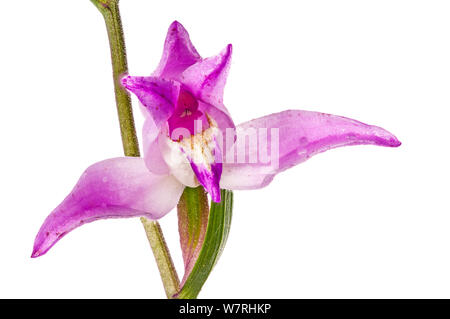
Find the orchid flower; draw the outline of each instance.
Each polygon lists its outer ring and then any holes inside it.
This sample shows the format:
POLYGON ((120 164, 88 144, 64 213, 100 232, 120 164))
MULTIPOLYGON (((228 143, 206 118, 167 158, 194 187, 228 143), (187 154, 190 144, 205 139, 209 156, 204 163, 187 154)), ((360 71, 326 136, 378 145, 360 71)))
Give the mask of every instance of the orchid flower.
POLYGON ((72 191, 45 220, 36 237, 32 257, 42 256, 59 240, 70 231, 86 223, 101 219, 143 216, 153 220, 159 219, 168 213, 176 206, 185 187, 203 186, 215 202, 221 202, 221 189, 237 190, 256 189, 267 186, 277 174, 308 159, 313 155, 341 146, 369 144, 396 148, 400 143, 394 135, 379 127, 365 124, 349 118, 309 111, 289 110, 252 120, 236 126, 223 102, 223 92, 231 61, 232 45, 228 45, 218 55, 202 59, 191 42, 188 33, 181 24, 175 21, 169 28, 161 61, 151 76, 139 77, 124 75, 121 84, 139 99, 145 119, 143 130, 144 158, 124 157, 109 159, 94 164, 85 171, 72 191))

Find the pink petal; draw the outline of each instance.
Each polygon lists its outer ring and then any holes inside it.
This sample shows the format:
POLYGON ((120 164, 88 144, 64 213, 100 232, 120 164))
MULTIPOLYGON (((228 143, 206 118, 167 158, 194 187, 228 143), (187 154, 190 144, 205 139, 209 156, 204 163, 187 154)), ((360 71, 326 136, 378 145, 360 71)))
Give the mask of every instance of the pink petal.
POLYGON ((199 182, 211 196, 212 200, 217 203, 220 203, 221 199, 220 189, 219 185, 220 179, 222 172, 222 163, 211 163, 210 165, 206 165, 202 163, 196 163, 189 158, 192 168, 199 182))
MULTIPOLYGON (((191 92, 199 99, 224 114, 214 116, 213 111, 208 112, 214 117, 219 118, 225 116, 230 123, 232 123, 228 110, 224 107, 223 100, 224 86, 225 86, 231 62, 232 50, 232 45, 230 44, 216 56, 205 59, 193 65, 184 71, 181 77, 181 82, 188 87, 191 92)), ((233 125, 226 127, 235 127, 233 125)))
POLYGON ((160 131, 156 126, 156 125, 151 118, 146 118, 144 124, 142 133, 143 137, 144 160, 147 167, 152 173, 160 175, 169 175, 169 168, 165 161, 163 157, 160 149, 158 136, 161 134, 165 134, 163 130, 160 131))
POLYGON ((65 199, 45 220, 36 237, 32 257, 37 257, 44 254, 60 239, 70 231, 82 225, 99 219, 144 216, 151 219, 159 219, 175 207, 185 187, 171 176, 159 176, 151 174, 147 169, 142 158, 125 157, 106 160, 92 165, 85 171, 72 191, 65 199))
POLYGON ((159 65, 152 75, 156 77, 162 77, 168 79, 178 79, 182 72, 187 68, 202 59, 191 42, 188 33, 182 25, 175 20, 170 26, 166 37, 163 54, 159 65))
POLYGON ((237 142, 225 159, 220 187, 227 189, 254 189, 263 187, 270 183, 276 174, 302 162, 314 155, 341 146, 368 144, 390 147, 397 147, 401 144, 394 135, 379 127, 365 124, 348 118, 316 112, 289 110, 259 118, 242 124, 237 127, 237 142), (243 131, 257 133, 258 143, 245 143, 246 135, 242 135, 243 131), (244 161, 239 161, 237 154, 241 154, 244 161), (267 135, 258 136, 266 131, 267 135), (265 136, 267 136, 267 140, 264 144, 265 136), (258 150, 258 145, 262 145, 258 150))
POLYGON ((173 113, 177 103, 180 90, 180 85, 177 81, 167 80, 156 77, 139 77, 125 76, 122 80, 122 85, 130 91, 134 93, 142 104, 148 111, 158 128, 165 123, 173 113))
POLYGON ((181 149, 187 158, 194 173, 198 181, 206 190, 210 194, 213 201, 216 202, 220 202, 220 189, 219 184, 222 172, 222 155, 221 146, 216 139, 220 131, 214 125, 205 131, 178 142, 181 149))
POLYGON ((232 50, 232 45, 230 44, 216 56, 204 59, 191 66, 183 72, 181 77, 183 84, 189 87, 191 91, 199 98, 208 103, 214 105, 223 103, 223 93, 231 62, 232 50))
POLYGON ((224 132, 227 128, 231 128, 234 132, 235 126, 233 120, 228 112, 225 108, 226 107, 220 108, 216 107, 201 101, 199 103, 199 110, 204 114, 206 114, 212 118, 216 123, 220 130, 224 132))

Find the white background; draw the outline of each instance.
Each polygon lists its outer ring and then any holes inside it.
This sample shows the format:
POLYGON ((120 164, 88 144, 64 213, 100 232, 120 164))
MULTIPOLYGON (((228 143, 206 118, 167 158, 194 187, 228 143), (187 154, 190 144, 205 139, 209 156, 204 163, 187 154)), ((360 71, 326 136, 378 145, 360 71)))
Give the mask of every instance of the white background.
MULTIPOLYGON (((152 1, 123 0, 121 6, 127 44, 130 74, 149 75, 159 61, 167 27, 176 18, 187 28, 196 47, 204 57, 216 54, 228 43, 234 44, 233 62, 225 94, 225 102, 237 123, 288 108, 312 110, 342 115, 384 127, 394 133, 404 144, 398 149, 364 146, 342 148, 324 153, 278 176, 271 185, 263 190, 235 192, 234 218, 228 245, 201 293, 202 298, 337 298, 450 297, 450 237, 448 124, 450 113, 450 3, 446 1, 152 1)), ((75 230, 58 243, 43 257, 30 259, 34 237, 46 216, 69 192, 84 169, 96 161, 122 155, 122 149, 114 103, 109 52, 105 29, 101 16, 89 1, 24 0, 2 2, 0 9, 0 131, 2 144, 0 162, 0 297, 121 298, 162 298, 165 294, 139 219, 97 221, 75 230)), ((171 212, 161 222, 180 274, 182 270, 175 212, 171 212)), ((141 130, 142 116, 135 107, 136 126, 141 130)))

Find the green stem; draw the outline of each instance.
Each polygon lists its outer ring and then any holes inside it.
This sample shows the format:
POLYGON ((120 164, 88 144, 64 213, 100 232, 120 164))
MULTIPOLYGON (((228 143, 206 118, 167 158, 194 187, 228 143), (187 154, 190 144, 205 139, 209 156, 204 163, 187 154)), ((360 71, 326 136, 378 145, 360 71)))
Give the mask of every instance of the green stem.
POLYGON ((128 72, 126 51, 121 21, 118 3, 118 0, 91 0, 96 6, 102 14, 106 24, 110 47, 113 72, 114 88, 121 133, 124 152, 126 156, 131 156, 140 157, 139 148, 133 116, 130 97, 127 91, 121 86, 120 81, 121 76, 128 72))
MULTIPOLYGON (((119 9, 119 0, 90 0, 103 15, 106 25, 110 45, 113 74, 115 96, 120 126, 123 148, 125 156, 129 156, 140 157, 139 147, 133 116, 130 97, 127 91, 120 85, 120 77, 128 72, 126 52, 122 26, 119 9)), ((159 223, 155 221, 151 221, 145 218, 141 218, 148 239, 154 254, 160 273, 167 296, 170 298, 179 290, 179 280, 159 223)))
POLYGON ((168 298, 172 299, 174 295, 178 292, 180 283, 168 249, 160 226, 158 222, 149 220, 145 218, 141 218, 141 222, 143 223, 146 233, 148 239, 153 251, 156 261, 158 265, 161 277, 164 284, 165 291, 168 298))

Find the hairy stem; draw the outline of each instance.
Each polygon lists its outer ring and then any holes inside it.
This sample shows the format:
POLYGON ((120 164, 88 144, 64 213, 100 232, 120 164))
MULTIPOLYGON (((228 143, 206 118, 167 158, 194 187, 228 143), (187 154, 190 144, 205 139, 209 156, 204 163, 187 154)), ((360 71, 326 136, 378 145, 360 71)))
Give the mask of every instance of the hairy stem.
POLYGON ((149 220, 142 217, 141 220, 144 226, 146 233, 148 239, 153 251, 156 261, 158 265, 161 277, 164 284, 165 291, 168 298, 172 299, 174 295, 178 292, 180 283, 168 249, 160 226, 158 222, 149 220), (162 249, 164 247, 167 249, 162 249))
MULTIPOLYGON (((90 0, 103 15, 106 25, 110 45, 113 74, 115 96, 120 126, 123 148, 125 156, 140 157, 139 146, 133 116, 130 96, 126 90, 120 85, 120 77, 128 72, 126 52, 122 26, 119 9, 119 0, 90 0)), ((141 218, 148 239, 157 263, 166 293, 167 297, 170 298, 179 290, 179 279, 172 260, 160 226, 157 221, 151 221, 145 218, 141 218)))

